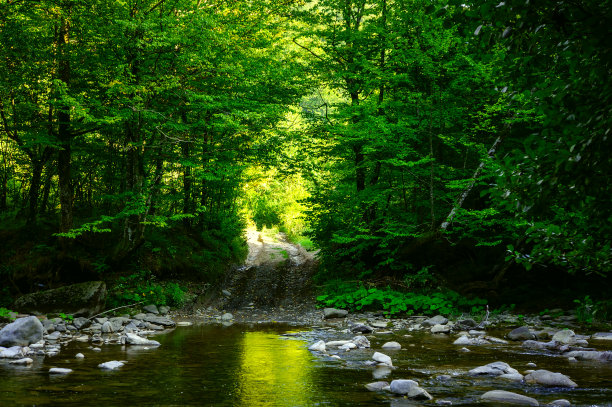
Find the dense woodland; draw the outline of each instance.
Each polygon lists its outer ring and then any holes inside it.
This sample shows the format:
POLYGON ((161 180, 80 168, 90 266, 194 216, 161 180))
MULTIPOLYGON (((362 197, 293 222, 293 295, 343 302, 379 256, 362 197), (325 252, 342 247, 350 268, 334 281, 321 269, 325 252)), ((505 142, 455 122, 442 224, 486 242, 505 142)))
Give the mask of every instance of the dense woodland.
POLYGON ((414 289, 450 287, 466 295, 494 298, 503 290, 564 287, 569 300, 589 294, 604 301, 612 262, 612 184, 612 133, 612 2, 589 0, 534 2, 522 0, 282 0, 124 0, 41 0, 36 2, 13 0, 0 3, 0 275, 3 306, 20 293, 68 282, 115 278, 140 270, 158 277, 216 282, 228 267, 245 257, 244 230, 248 224, 285 231, 294 241, 309 239, 320 252, 320 282, 338 279, 414 289))

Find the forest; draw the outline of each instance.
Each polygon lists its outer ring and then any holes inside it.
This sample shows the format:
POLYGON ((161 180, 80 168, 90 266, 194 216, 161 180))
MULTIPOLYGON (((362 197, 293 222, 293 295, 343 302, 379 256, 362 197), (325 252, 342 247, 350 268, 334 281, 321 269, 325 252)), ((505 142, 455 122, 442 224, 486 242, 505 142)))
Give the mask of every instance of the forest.
MULTIPOLYGON (((98 279, 137 285, 156 280, 168 291, 182 291, 176 282, 197 281, 214 284, 246 257, 245 228, 283 231, 291 240, 320 251, 316 281, 330 299, 333 293, 346 295, 365 286, 395 292, 453 292, 463 298, 487 298, 492 305, 519 303, 542 308, 542 302, 586 299, 602 309, 611 309, 609 298, 612 245, 612 157, 612 24, 612 3, 608 0, 552 0, 546 3, 521 0, 122 0, 7 0, 0 5, 0 306, 8 307, 19 294, 64 284, 98 279)), ((137 299, 136 288, 123 292, 125 302, 137 299)))

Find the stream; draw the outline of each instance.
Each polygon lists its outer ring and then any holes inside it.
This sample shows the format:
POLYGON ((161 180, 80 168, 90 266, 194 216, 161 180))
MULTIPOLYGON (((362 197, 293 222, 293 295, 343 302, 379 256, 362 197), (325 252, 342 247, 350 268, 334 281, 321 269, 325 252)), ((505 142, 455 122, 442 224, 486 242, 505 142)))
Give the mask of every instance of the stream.
POLYGON ((337 351, 340 360, 308 350, 308 346, 318 340, 350 339, 353 335, 334 328, 298 327, 281 324, 197 324, 150 337, 162 343, 160 347, 149 349, 137 346, 107 345, 94 352, 88 343, 74 341, 67 344, 57 356, 36 359, 29 368, 0 363, 0 406, 75 406, 144 405, 311 406, 385 405, 392 406, 434 405, 442 400, 457 405, 481 404, 480 395, 489 390, 508 390, 535 398, 543 405, 557 399, 566 399, 579 406, 612 406, 612 364, 597 362, 570 362, 564 358, 537 351, 526 351, 517 343, 502 345, 470 346, 471 352, 460 352, 461 347, 452 344, 455 337, 419 332, 368 335, 372 349, 354 349, 349 352, 337 351), (535 363, 538 368, 566 374, 579 385, 576 389, 548 388, 494 378, 470 377, 466 373, 469 369, 496 361, 503 361, 522 372, 529 368, 528 363, 535 363), (419 402, 393 396, 386 392, 370 392, 363 386, 376 380, 411 379, 415 380, 435 398, 429 402, 419 402), (384 343, 393 340, 402 344, 402 350, 382 350, 393 359, 394 370, 370 367, 363 365, 384 343), (126 360, 126 365, 115 371, 102 371, 96 365, 111 360, 126 360), (51 367, 66 367, 74 370, 71 374, 55 376, 48 373, 51 367), (85 359, 75 359, 74 355, 79 352, 85 354, 85 359), (441 374, 452 377, 440 380, 441 374))

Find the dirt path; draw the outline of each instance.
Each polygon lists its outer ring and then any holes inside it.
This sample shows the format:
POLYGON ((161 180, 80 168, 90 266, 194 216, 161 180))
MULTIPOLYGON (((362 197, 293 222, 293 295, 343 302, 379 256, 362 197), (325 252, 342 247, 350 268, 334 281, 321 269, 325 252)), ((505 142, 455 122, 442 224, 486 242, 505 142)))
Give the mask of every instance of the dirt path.
POLYGON ((278 233, 275 237, 266 236, 265 234, 254 229, 247 230, 247 242, 249 249, 249 253, 245 262, 246 267, 269 265, 277 265, 288 259, 291 265, 298 266, 310 261, 314 261, 316 252, 308 252, 301 246, 288 242, 285 233, 278 233))

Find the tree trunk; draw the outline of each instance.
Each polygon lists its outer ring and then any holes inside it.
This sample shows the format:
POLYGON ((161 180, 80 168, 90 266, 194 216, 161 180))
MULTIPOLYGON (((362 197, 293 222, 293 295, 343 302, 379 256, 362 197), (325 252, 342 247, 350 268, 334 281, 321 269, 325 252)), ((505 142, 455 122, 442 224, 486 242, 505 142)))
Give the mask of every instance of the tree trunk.
POLYGON ((28 203, 29 203, 26 223, 29 227, 36 223, 38 204, 38 200, 41 181, 42 174, 44 163, 40 160, 32 160, 32 174, 31 178, 29 191, 28 196, 28 203))

